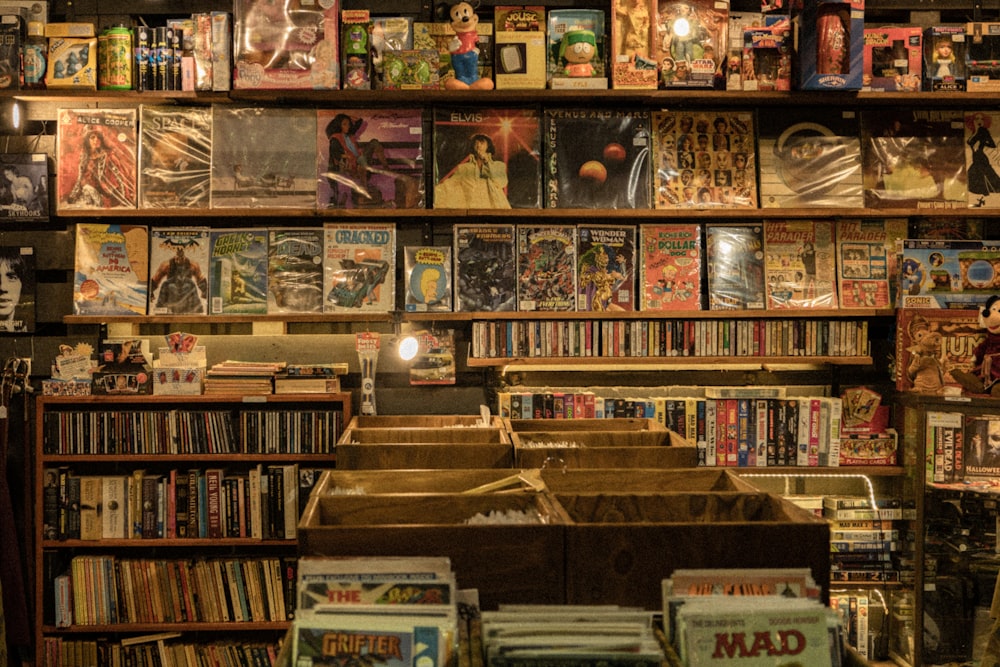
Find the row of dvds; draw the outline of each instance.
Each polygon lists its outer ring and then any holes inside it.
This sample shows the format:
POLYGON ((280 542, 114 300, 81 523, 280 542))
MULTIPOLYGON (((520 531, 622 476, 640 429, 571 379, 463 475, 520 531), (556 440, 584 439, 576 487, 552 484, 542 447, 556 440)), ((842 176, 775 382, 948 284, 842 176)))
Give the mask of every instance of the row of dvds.
POLYGON ((209 642, 180 639, 181 633, 167 632, 133 638, 98 637, 94 638, 74 638, 70 635, 43 637, 39 663, 45 667, 68 667, 74 665, 94 665, 100 667, 111 665, 134 665, 138 667, 153 667, 164 664, 181 665, 218 664, 239 667, 254 667, 261 665, 276 664, 280 647, 276 641, 270 642, 261 640, 225 639, 216 638, 209 642))
POLYGON ((548 321, 537 320, 477 321, 472 323, 471 358, 505 358, 528 357, 589 358, 724 357, 766 357, 867 356, 870 351, 867 321, 843 320, 744 320, 664 321, 660 320, 548 321))

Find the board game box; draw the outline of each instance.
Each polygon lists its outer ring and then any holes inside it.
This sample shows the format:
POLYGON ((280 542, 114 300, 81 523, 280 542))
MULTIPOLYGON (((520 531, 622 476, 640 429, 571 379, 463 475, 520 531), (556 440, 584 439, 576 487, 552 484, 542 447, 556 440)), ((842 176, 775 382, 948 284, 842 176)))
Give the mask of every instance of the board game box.
POLYGON ((985 333, 978 323, 978 309, 924 309, 902 308, 897 311, 896 360, 896 388, 900 391, 923 393, 938 395, 958 395, 962 393, 961 385, 950 375, 953 370, 971 371, 974 365, 973 350, 983 339, 985 333))
POLYGON ((639 309, 645 311, 672 310, 700 310, 702 306, 702 225, 698 223, 671 223, 667 224, 646 224, 639 227, 639 253, 640 273, 639 284, 640 302, 639 309))
POLYGON ((900 308, 971 308, 979 306, 991 295, 1000 290, 1000 240, 970 240, 966 241, 905 239, 903 243, 903 252, 900 267, 900 308))
POLYGON ((833 222, 828 220, 800 220, 788 221, 768 220, 763 222, 767 309, 804 308, 835 308, 838 304, 836 286, 837 281, 836 256, 833 222))
POLYGON ((515 226, 511 224, 456 224, 453 229, 454 249, 454 274, 455 292, 454 299, 456 311, 512 311, 516 309, 516 284, 515 226))
POLYGON ((728 111, 664 111, 652 111, 654 182, 654 207, 659 208, 696 207, 757 208, 757 187, 753 113, 728 111))
POLYGON ((263 314, 267 312, 267 281, 268 241, 265 229, 212 229, 210 233, 210 271, 209 276, 210 302, 209 315, 244 314, 263 314))
POLYGON ((324 236, 322 228, 270 228, 268 232, 268 313, 323 313, 323 274, 324 236))
POLYGON ((437 209, 478 209, 541 208, 541 118, 537 109, 484 109, 435 107, 433 121, 434 171, 433 207, 437 209))
POLYGON ((517 249, 517 311, 572 311, 576 309, 577 296, 576 283, 576 228, 568 225, 518 225, 516 229, 517 249))
POLYGON ((578 298, 576 311, 635 311, 636 259, 636 230, 634 226, 616 225, 580 224, 577 228, 577 280, 578 298))
POLYGON ((329 223, 324 226, 324 312, 357 312, 361 311, 388 312, 395 309, 395 246, 396 232, 394 223, 329 223))
POLYGON ((57 133, 57 208, 65 210, 76 209, 132 209, 136 208, 137 173, 137 109, 106 109, 60 109, 58 114, 57 133))
POLYGON ((706 230, 705 256, 712 259, 707 264, 709 310, 764 310, 766 297, 763 231, 760 225, 733 225, 707 224, 706 230))
POLYGON ((149 265, 148 228, 143 225, 128 225, 97 223, 78 223, 76 227, 74 289, 74 315, 145 315, 147 307, 149 265))
POLYGON ((419 109, 322 109, 317 112, 317 208, 354 209, 384 208, 407 209, 425 208, 423 112, 419 109))
POLYGON ((29 333, 35 331, 36 317, 36 259, 34 248, 29 246, 0 246, 0 273, 3 277, 3 291, 0 295, 0 332, 29 333))
POLYGON ((210 244, 209 228, 205 227, 183 228, 153 227, 150 231, 150 267, 148 315, 204 314, 208 314, 209 284, 208 276, 210 244))
POLYGON ((650 114, 644 111, 600 110, 545 108, 545 208, 577 208, 650 209, 650 114))
POLYGON ((13 219, 39 221, 48 221, 50 213, 48 156, 44 153, 2 153, 0 157, 0 169, 8 186, 0 191, 0 219, 13 219))
POLYGON ((165 107, 142 105, 140 109, 139 182, 139 208, 180 208, 205 209, 210 208, 212 147, 212 111, 206 107, 165 107))
POLYGON ((452 251, 450 246, 404 246, 404 273, 405 291, 404 304, 406 312, 450 312, 452 308, 453 287, 452 280, 452 251))

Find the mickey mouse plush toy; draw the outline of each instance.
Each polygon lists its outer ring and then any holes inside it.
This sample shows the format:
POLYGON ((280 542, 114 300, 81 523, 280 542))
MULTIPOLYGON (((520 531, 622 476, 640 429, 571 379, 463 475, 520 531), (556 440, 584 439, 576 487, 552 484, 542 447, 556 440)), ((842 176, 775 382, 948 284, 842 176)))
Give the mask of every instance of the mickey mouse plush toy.
POLYGON ((493 80, 479 76, 478 65, 479 52, 477 27, 479 19, 471 3, 462 1, 451 6, 449 13, 455 36, 449 43, 449 51, 451 55, 451 61, 455 76, 445 81, 445 88, 453 90, 490 90, 494 88, 493 80))
POLYGON ((986 335, 984 340, 973 349, 974 366, 971 372, 952 370, 951 375, 969 393, 989 394, 993 397, 1000 397, 1000 295, 992 295, 985 302, 979 314, 979 323, 985 329, 986 335))

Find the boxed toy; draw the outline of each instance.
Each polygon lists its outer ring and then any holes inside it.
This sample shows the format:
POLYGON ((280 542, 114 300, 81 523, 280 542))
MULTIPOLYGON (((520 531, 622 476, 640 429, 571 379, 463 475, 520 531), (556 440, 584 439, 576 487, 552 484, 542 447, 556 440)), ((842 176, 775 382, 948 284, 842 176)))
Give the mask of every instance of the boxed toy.
POLYGON ((371 47, 370 16, 368 10, 343 10, 341 16, 341 60, 343 67, 343 89, 370 90, 372 86, 372 56, 371 47))
POLYGON ((238 89, 336 89, 340 87, 340 70, 338 40, 338 1, 330 0, 320 6, 301 0, 277 3, 266 0, 236 0, 234 11, 234 75, 233 86, 238 89))
POLYGON ((496 6, 494 16, 495 38, 495 84, 497 89, 544 89, 546 85, 546 64, 545 8, 541 6, 496 6))
POLYGON ((612 54, 611 58, 612 78, 612 87, 617 89, 638 88, 656 89, 658 85, 657 49, 656 42, 658 24, 655 20, 657 9, 655 0, 614 0, 611 21, 612 54))
POLYGON ((934 92, 952 92, 966 90, 966 38, 964 26, 931 26, 924 31, 923 48, 924 60, 923 64, 924 80, 923 90, 934 92))
POLYGON ((413 37, 413 21, 412 17, 394 16, 387 17, 372 17, 371 22, 371 43, 373 76, 376 89, 384 88, 384 58, 387 53, 412 49, 413 37))
POLYGON ((923 60, 922 43, 922 30, 916 26, 894 27, 864 28, 864 38, 863 79, 862 86, 864 90, 896 92, 919 92, 922 87, 921 69, 923 60))
MULTIPOLYGON (((456 78, 449 44, 455 37, 455 32, 450 23, 413 22, 413 48, 419 50, 436 50, 439 55, 439 67, 438 71, 441 87, 445 87, 448 80, 456 78)), ((479 53, 477 65, 479 78, 493 80, 493 44, 494 36, 492 23, 481 21, 476 26, 479 53)))
POLYGON ((966 29, 966 89, 970 92, 995 92, 1000 91, 1000 22, 976 22, 967 24, 966 29))
POLYGON ((742 66, 744 38, 745 31, 755 28, 764 27, 764 15, 760 12, 747 12, 729 11, 728 36, 729 43, 725 68, 726 90, 743 90, 743 73, 742 66))
POLYGON ((605 38, 605 16, 603 10, 575 9, 549 10, 547 25, 548 86, 552 89, 607 89, 608 83, 605 62, 606 49, 605 38))
POLYGON ((793 60, 796 65, 795 86, 801 90, 860 90, 862 86, 864 39, 864 0, 831 1, 827 0, 797 0, 794 4, 792 13, 796 56, 793 60))
POLYGON ((78 38, 68 37, 55 37, 49 39, 48 66, 45 80, 47 88, 71 88, 96 90, 97 82, 97 37, 78 38))
POLYGON ((724 66, 728 48, 728 22, 729 0, 686 0, 682 2, 665 2, 660 4, 656 23, 662 28, 659 57, 662 84, 667 88, 705 88, 722 87, 724 66))
POLYGON ((900 267, 900 308, 956 309, 975 308, 1000 289, 1000 241, 992 240, 969 241, 908 239, 903 241, 903 252, 900 267))
POLYGON ((382 89, 393 90, 428 89, 438 89, 440 85, 440 57, 437 50, 427 49, 404 49, 402 50, 386 50, 382 57, 382 68, 380 85, 382 89))
POLYGON ((744 32, 744 43, 741 66, 743 91, 768 91, 772 90, 787 91, 791 89, 792 51, 789 25, 787 22, 772 27, 751 29, 744 32))

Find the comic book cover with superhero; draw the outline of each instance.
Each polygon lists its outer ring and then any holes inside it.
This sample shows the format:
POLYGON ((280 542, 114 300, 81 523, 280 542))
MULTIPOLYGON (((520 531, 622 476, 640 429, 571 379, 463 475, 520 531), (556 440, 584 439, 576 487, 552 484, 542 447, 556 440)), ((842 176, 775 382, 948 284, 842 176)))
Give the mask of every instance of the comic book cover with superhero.
POLYGON ((578 311, 635 311, 636 257, 636 230, 634 226, 618 225, 577 225, 577 267, 578 311))
POLYGON ((128 225, 97 223, 77 223, 76 228, 74 290, 74 315, 145 315, 147 310, 149 255, 148 238, 148 228, 143 225, 128 225))
POLYGON ((268 232, 268 313, 323 313, 323 271, 324 237, 323 230, 314 228, 272 228, 268 232))
POLYGON ((517 277, 518 311, 575 311, 577 298, 576 281, 576 228, 572 226, 547 225, 543 226, 518 225, 516 229, 517 239, 517 277))
POLYGON ((263 314, 267 312, 267 271, 268 249, 266 231, 259 229, 212 229, 210 233, 210 315, 235 314, 263 314))
POLYGON ((516 309, 516 287, 515 228, 513 224, 456 224, 453 231, 454 243, 454 273, 455 293, 454 298, 456 311, 512 311, 516 309))
POLYGON ((639 228, 640 240, 639 252, 640 272, 640 310, 648 311, 665 310, 700 310, 702 306, 702 225, 698 223, 641 224, 639 228))
POLYGON ((11 219, 41 221, 48 221, 50 213, 48 156, 44 153, 2 153, 0 157, 0 171, 3 175, 5 187, 0 188, 0 219, 11 219))
POLYGON ((150 266, 148 315, 202 314, 208 314, 209 283, 208 279, 210 230, 206 227, 188 228, 153 227, 150 231, 150 266))
POLYGON ((137 109, 106 109, 60 109, 58 113, 57 132, 57 209, 64 210, 97 209, 135 209, 137 202, 137 109))
POLYGON ((394 223, 329 223, 324 226, 324 312, 388 312, 395 309, 395 241, 396 233, 394 223))
POLYGON ((322 109, 317 112, 317 204, 319 209, 366 209, 377 208, 409 209, 425 207, 423 112, 415 109, 322 109))
POLYGON ((211 110, 207 107, 165 107, 141 105, 140 112, 139 181, 139 208, 182 208, 205 209, 210 207, 212 142, 211 110))
POLYGON ((760 225, 729 225, 707 224, 706 229, 706 257, 711 258, 707 263, 709 310, 763 310, 765 306, 765 277, 763 243, 763 232, 760 225))

